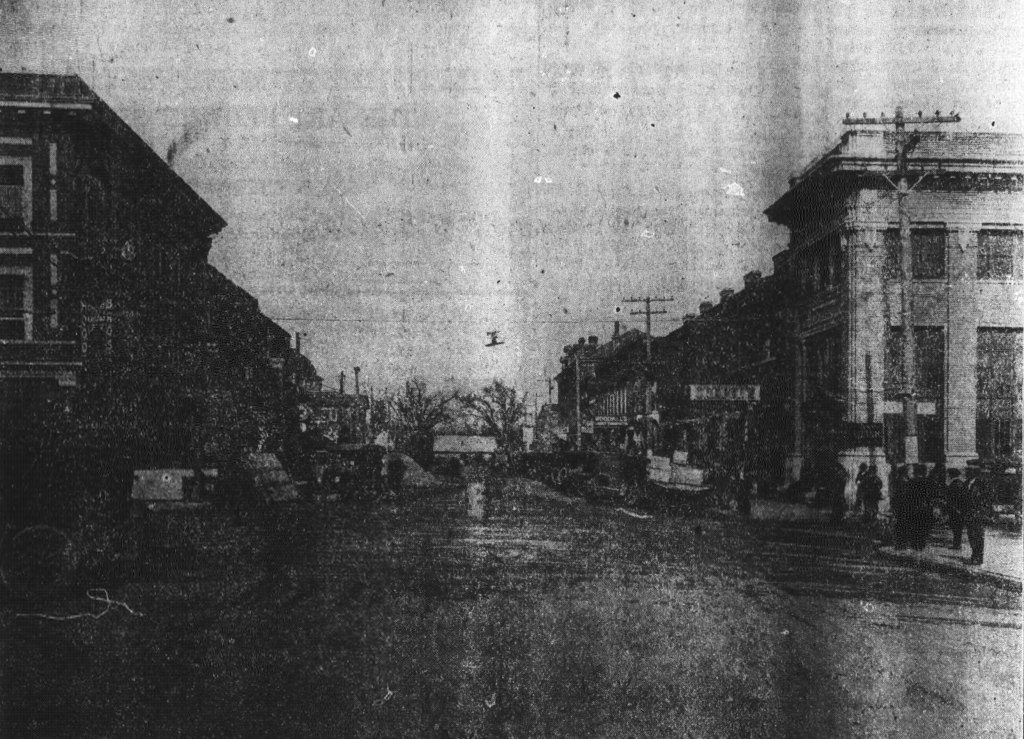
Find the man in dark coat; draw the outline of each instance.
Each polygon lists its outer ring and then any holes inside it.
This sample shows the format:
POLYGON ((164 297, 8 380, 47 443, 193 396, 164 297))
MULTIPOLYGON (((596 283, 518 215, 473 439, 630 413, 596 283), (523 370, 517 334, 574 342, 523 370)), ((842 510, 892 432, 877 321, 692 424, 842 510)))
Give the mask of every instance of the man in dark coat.
POLYGON ((968 478, 967 491, 966 523, 968 540, 971 547, 971 555, 970 564, 979 565, 983 563, 985 539, 985 526, 992 514, 992 510, 989 483, 979 465, 973 460, 969 460, 967 474, 968 478))
POLYGON ((962 540, 968 501, 968 492, 966 483, 961 477, 960 469, 951 468, 948 472, 950 480, 947 490, 947 507, 948 517, 953 539, 953 548, 959 551, 962 547, 962 540))
POLYGON ((910 516, 909 497, 910 471, 907 466, 899 466, 894 471, 890 488, 891 511, 893 520, 893 527, 894 547, 898 550, 906 548, 909 538, 910 525, 909 520, 910 516))
POLYGON ((876 520, 882 495, 883 484, 878 474, 877 465, 870 465, 863 476, 859 475, 858 496, 863 506, 863 519, 865 524, 871 524, 876 520))
POLYGON ((831 465, 827 482, 831 509, 831 520, 833 524, 838 525, 842 524, 846 510, 845 490, 849 475, 844 467, 837 461, 831 465))
POLYGON ((863 498, 862 494, 863 490, 863 483, 868 474, 869 464, 861 462, 859 465, 857 474, 855 478, 856 498, 854 506, 854 510, 857 511, 861 510, 863 503, 863 498))
POLYGON ((914 464, 914 475, 908 486, 908 508, 910 528, 910 547, 916 550, 924 550, 933 522, 931 495, 933 486, 927 475, 927 467, 922 464, 914 464))

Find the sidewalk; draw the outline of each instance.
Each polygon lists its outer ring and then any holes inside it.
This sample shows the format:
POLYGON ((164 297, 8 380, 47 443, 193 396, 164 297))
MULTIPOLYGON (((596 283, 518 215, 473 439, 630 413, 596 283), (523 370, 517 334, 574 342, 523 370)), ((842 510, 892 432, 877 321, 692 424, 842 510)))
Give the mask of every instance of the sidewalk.
POLYGON ((948 528, 939 528, 933 532, 925 549, 921 551, 906 549, 895 551, 892 545, 880 547, 878 551, 881 556, 903 562, 912 562, 926 569, 960 574, 972 579, 982 580, 1020 593, 1024 576, 1024 551, 1021 534, 990 527, 986 532, 984 563, 980 565, 969 565, 970 548, 965 535, 962 550, 952 549, 952 537, 948 528))

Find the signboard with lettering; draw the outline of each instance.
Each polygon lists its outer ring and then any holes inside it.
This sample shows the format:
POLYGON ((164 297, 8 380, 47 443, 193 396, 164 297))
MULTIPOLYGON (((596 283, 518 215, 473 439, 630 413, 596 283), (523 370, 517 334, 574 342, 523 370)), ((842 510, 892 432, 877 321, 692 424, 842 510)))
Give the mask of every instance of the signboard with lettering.
POLYGON ((721 401, 760 402, 760 385, 690 385, 690 396, 693 401, 721 401))
POLYGON ((595 426, 600 427, 623 426, 627 426, 628 422, 627 418, 620 416, 596 416, 594 419, 595 426))

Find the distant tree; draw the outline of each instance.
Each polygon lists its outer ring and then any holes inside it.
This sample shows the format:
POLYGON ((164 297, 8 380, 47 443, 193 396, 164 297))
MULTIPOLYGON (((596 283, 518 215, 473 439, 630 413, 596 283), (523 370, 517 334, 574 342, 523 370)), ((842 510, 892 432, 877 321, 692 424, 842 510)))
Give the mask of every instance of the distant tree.
POLYGON ((398 448, 403 449, 421 463, 428 463, 432 454, 433 436, 437 427, 451 419, 454 409, 458 406, 459 394, 455 391, 429 391, 425 381, 417 377, 406 382, 403 390, 392 394, 389 398, 390 426, 389 430, 398 448))
POLYGON ((496 439, 499 451, 506 453, 514 453, 521 448, 521 428, 526 416, 526 393, 520 395, 516 389, 498 380, 496 380, 479 392, 468 395, 462 401, 466 410, 480 422, 487 433, 492 434, 496 439))

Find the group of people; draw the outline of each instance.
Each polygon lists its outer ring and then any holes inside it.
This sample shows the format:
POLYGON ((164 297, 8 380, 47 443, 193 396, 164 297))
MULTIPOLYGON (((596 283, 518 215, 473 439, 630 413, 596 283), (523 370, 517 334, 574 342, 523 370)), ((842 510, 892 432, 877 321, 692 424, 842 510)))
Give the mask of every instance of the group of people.
POLYGON ((895 469, 890 490, 890 501, 893 518, 894 547, 923 550, 935 521, 934 507, 937 502, 944 502, 953 536, 953 548, 962 549, 962 539, 965 528, 971 549, 971 564, 982 564, 984 555, 985 525, 991 514, 991 503, 986 486, 980 475, 980 466, 972 460, 968 462, 965 480, 958 469, 946 469, 944 465, 938 463, 929 471, 926 465, 920 464, 902 466, 895 469))

